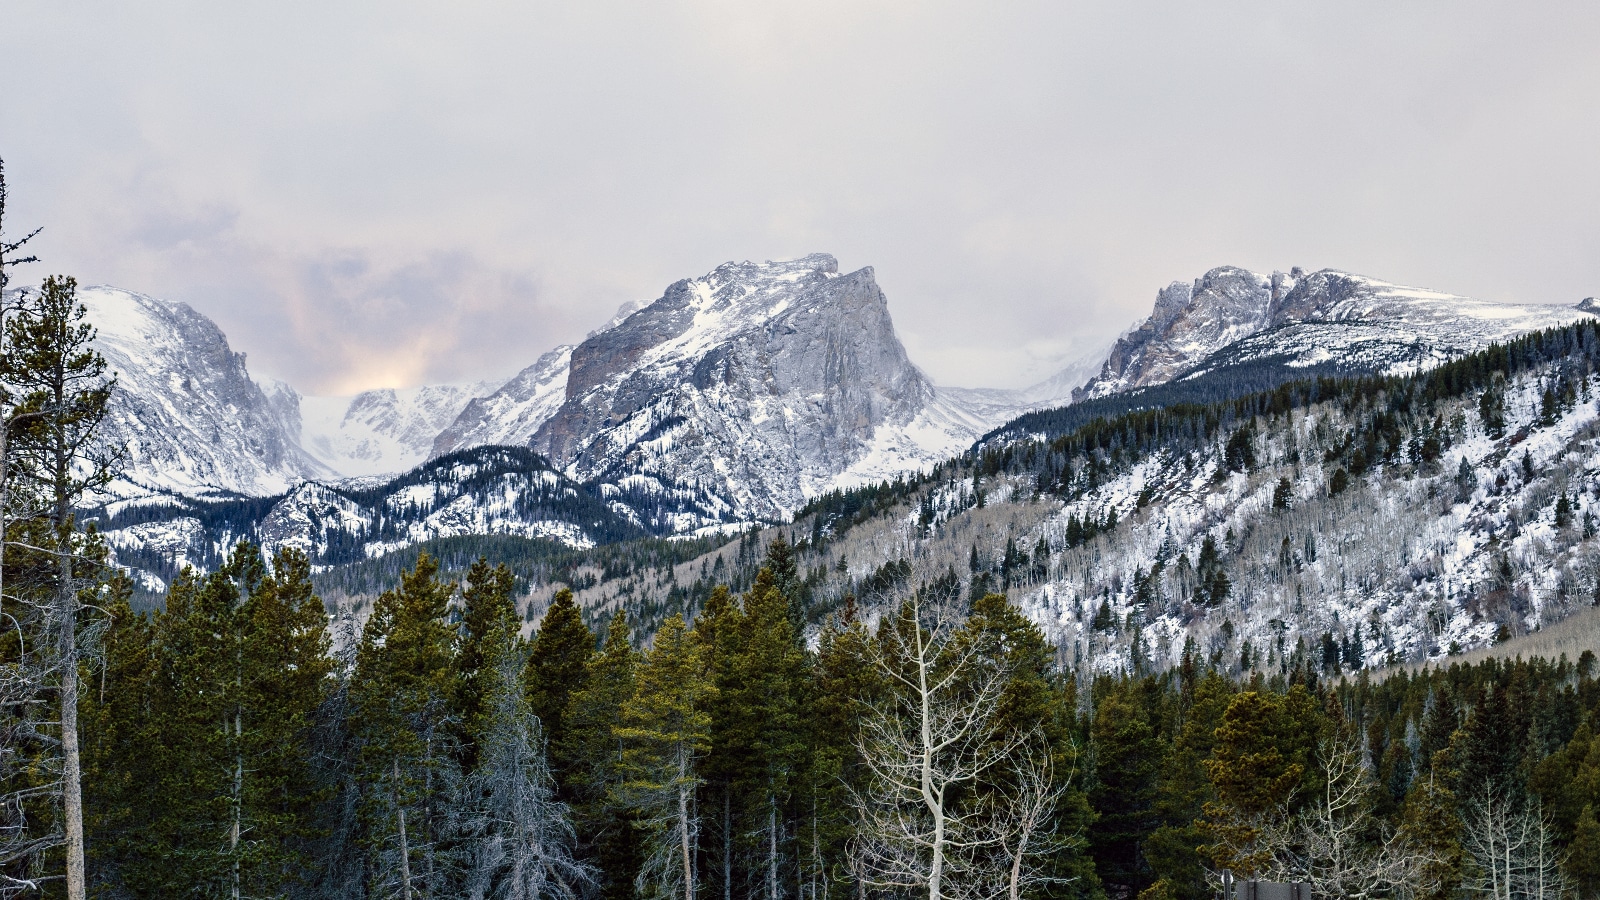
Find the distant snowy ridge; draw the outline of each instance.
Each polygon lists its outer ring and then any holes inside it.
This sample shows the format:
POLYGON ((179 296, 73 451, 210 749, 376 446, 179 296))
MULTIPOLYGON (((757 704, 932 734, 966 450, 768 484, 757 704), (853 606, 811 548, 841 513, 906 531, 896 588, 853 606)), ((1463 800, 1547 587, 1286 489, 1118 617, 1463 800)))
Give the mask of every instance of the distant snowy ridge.
POLYGON ((734 521, 782 519, 817 493, 927 468, 967 449, 979 435, 1031 408, 1067 402, 1072 391, 1098 369, 1098 357, 1020 392, 936 387, 905 356, 870 268, 842 275, 833 256, 816 254, 796 260, 728 263, 703 276, 675 283, 656 301, 628 304, 578 346, 555 348, 490 395, 471 401, 434 443, 435 455, 477 445, 521 445, 546 453, 572 478, 601 485, 608 496, 656 510, 653 528, 680 533, 734 521))
POLYGON ((491 381, 466 384, 428 385, 406 389, 379 389, 366 391, 351 397, 301 397, 298 406, 304 448, 332 469, 349 477, 404 472, 430 458, 436 438, 477 398, 494 393, 502 383, 491 381))

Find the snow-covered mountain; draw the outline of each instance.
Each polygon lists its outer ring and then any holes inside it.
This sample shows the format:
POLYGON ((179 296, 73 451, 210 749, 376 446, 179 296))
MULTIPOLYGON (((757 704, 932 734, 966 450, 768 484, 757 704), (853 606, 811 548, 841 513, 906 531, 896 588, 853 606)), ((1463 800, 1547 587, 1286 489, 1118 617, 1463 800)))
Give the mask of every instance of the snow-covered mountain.
MULTIPOLYGON (((307 451, 335 471, 351 476, 397 473, 408 470, 430 458, 438 434, 452 424, 470 402, 496 391, 502 383, 494 381, 465 384, 428 385, 406 389, 381 389, 365 391, 352 397, 300 397, 297 410, 301 423, 300 441, 307 451)), ((487 441, 483 443, 508 443, 504 441, 487 441)))
POLYGON ((306 479, 328 477, 332 472, 300 448, 295 409, 279 384, 260 385, 250 378, 243 354, 232 351, 222 331, 211 321, 183 303, 173 303, 113 287, 91 286, 77 292, 98 332, 95 345, 118 378, 102 436, 108 445, 126 448, 126 472, 113 491, 124 496, 171 492, 193 497, 240 495, 259 496, 281 493, 306 479))
POLYGON ((1096 399, 1242 363, 1268 361, 1293 368, 1329 364, 1340 370, 1401 374, 1427 368, 1524 333, 1568 324, 1593 314, 1582 307, 1494 303, 1400 285, 1329 269, 1307 274, 1299 269, 1265 275, 1234 267, 1218 267, 1191 283, 1175 282, 1159 292, 1151 316, 1115 343, 1099 374, 1073 394, 1076 400, 1096 399))

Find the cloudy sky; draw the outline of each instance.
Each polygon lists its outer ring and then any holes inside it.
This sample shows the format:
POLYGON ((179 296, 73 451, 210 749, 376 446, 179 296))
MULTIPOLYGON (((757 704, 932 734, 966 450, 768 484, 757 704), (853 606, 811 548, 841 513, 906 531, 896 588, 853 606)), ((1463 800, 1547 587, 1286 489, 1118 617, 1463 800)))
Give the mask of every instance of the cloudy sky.
POLYGON ((187 302, 217 320, 253 367, 314 394, 511 374, 554 344, 579 339, 619 306, 731 259, 785 258, 823 249, 848 269, 874 265, 911 356, 943 384, 1020 386, 1105 343, 1147 311, 1159 286, 1226 263, 1264 270, 1333 267, 1485 298, 1572 303, 1600 288, 1600 3, 1443 2, 1077 3, 806 2, 356 3, 0 0, 0 147, 13 193, 8 230, 39 224, 45 268, 187 302))

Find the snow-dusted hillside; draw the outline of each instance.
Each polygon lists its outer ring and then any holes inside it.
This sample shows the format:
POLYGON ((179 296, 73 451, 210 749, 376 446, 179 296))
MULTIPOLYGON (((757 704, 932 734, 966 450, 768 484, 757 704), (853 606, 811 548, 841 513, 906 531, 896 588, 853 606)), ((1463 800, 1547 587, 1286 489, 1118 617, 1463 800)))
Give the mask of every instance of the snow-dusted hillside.
POLYGON ((1338 370, 1402 374, 1426 368, 1521 334, 1572 323, 1594 313, 1582 307, 1495 303, 1403 286, 1334 270, 1264 275, 1230 266, 1211 270, 1192 284, 1176 282, 1159 292, 1151 317, 1116 342, 1098 375, 1073 394, 1077 400, 1093 399, 1196 375, 1244 362, 1265 361, 1296 368, 1328 364, 1338 370))
POLYGON ((480 382, 467 384, 428 385, 406 389, 381 389, 365 391, 352 397, 306 397, 299 400, 302 444, 308 452, 335 471, 350 476, 400 473, 429 459, 439 433, 451 425, 469 403, 497 391, 501 382, 480 382))
MULTIPOLYGON (((1520 344, 1512 353, 1469 360, 1429 381, 1308 386, 1176 411, 1145 411, 1064 434, 996 440, 978 457, 946 463, 929 479, 827 500, 787 530, 814 603, 825 609, 851 595, 869 618, 915 589, 934 588, 969 594, 1002 589, 1059 645, 1064 659, 1099 671, 1166 668, 1190 648, 1224 669, 1282 671, 1291 655, 1334 652, 1345 669, 1437 659, 1546 626, 1600 599, 1600 334, 1591 329, 1520 344)), ((617 586, 596 585, 581 599, 600 606, 619 596, 617 586)), ((658 601, 674 580, 665 578, 638 602, 658 601)))
POLYGON ((155 591, 186 564, 202 569, 215 564, 241 539, 252 540, 269 554, 284 546, 302 549, 319 569, 365 559, 434 539, 475 535, 497 535, 545 539, 579 549, 645 535, 628 511, 610 508, 525 448, 485 447, 447 455, 390 480, 359 479, 354 482, 304 482, 270 504, 257 501, 217 505, 178 506, 151 522, 149 509, 123 507, 101 524, 118 563, 131 570, 142 584, 155 591))
POLYGON ((271 385, 271 396, 249 377, 243 354, 233 352, 218 326, 183 303, 173 303, 104 285, 79 289, 90 322, 99 330, 95 345, 118 378, 102 437, 108 445, 126 448, 126 475, 113 489, 124 497, 167 492, 188 496, 267 495, 283 492, 305 479, 329 476, 331 471, 302 450, 294 430, 294 416, 278 385, 271 385))

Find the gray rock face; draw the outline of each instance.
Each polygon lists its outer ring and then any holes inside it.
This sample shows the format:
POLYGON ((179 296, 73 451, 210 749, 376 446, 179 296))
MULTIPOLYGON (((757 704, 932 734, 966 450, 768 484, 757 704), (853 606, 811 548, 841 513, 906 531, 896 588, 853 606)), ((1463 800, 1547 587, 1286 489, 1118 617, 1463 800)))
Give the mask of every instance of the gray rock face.
POLYGON ((879 425, 908 423, 933 398, 932 384, 907 360, 870 267, 840 276, 833 256, 819 254, 792 261, 724 264, 704 277, 673 283, 659 300, 573 348, 563 404, 535 433, 530 444, 573 477, 629 502, 636 509, 657 506, 655 526, 680 531, 733 518, 782 518, 865 454, 879 425))
POLYGON ((1159 292, 1151 315, 1142 325, 1116 341, 1099 375, 1074 393, 1074 400, 1090 399, 1171 380, 1223 346, 1258 332, 1266 323, 1277 279, 1233 267, 1218 267, 1190 284, 1175 282, 1159 292))
POLYGON ((1222 266, 1190 284, 1175 283, 1159 293, 1150 318, 1117 341, 1099 375, 1073 394, 1075 400, 1092 399, 1165 382, 1223 364, 1275 359, 1289 366, 1310 366, 1336 360, 1342 370, 1397 374, 1437 364, 1534 330, 1565 325, 1594 313, 1580 304, 1575 307, 1494 303, 1403 286, 1334 270, 1264 274, 1222 266))
POLYGON ((126 449, 126 475, 115 491, 130 496, 162 491, 195 497, 237 494, 259 496, 281 493, 300 481, 332 474, 300 448, 289 397, 275 387, 271 396, 248 375, 243 354, 234 352, 216 324, 187 306, 109 287, 87 287, 78 292, 98 333, 95 344, 119 379, 101 437, 109 445, 126 449))

